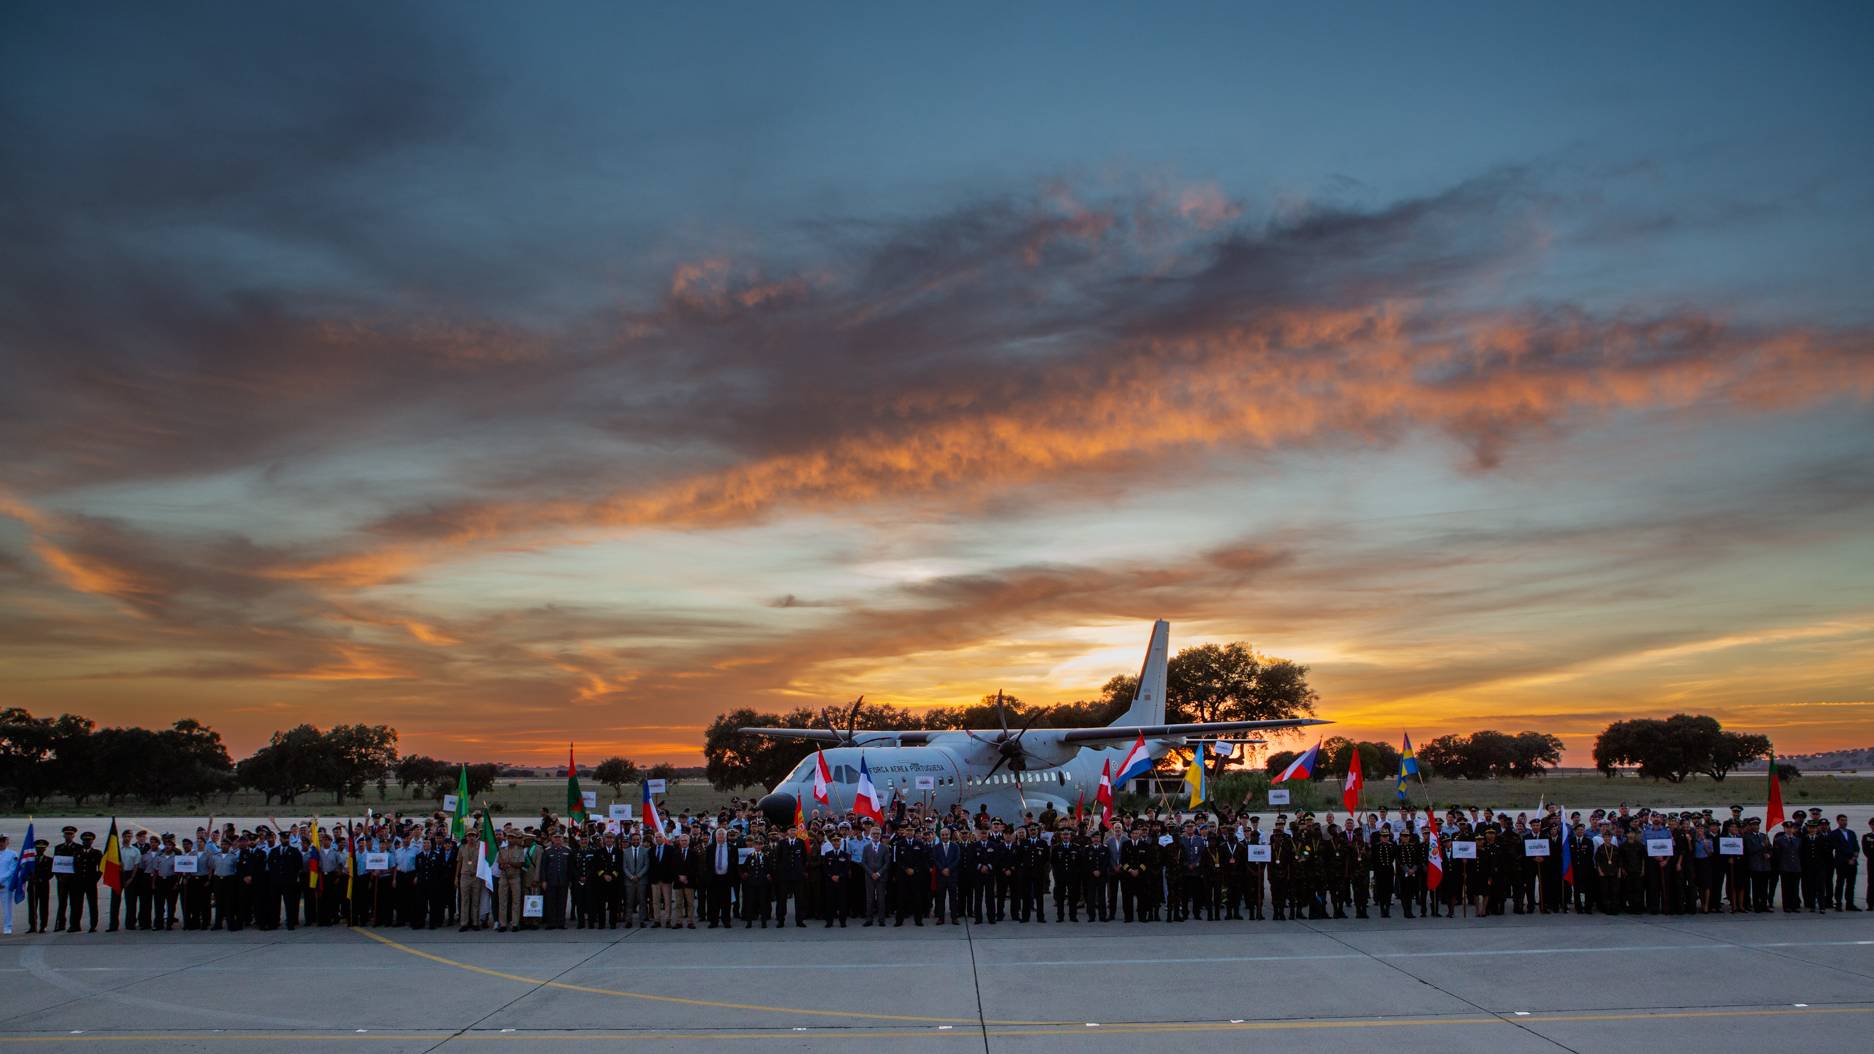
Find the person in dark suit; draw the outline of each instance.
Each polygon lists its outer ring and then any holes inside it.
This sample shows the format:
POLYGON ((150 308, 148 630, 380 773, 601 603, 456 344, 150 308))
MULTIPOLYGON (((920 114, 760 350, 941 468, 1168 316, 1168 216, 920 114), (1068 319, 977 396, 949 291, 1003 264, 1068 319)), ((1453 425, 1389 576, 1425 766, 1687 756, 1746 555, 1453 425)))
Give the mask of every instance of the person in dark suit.
POLYGON ((284 915, 286 929, 296 930, 299 917, 301 890, 306 868, 304 856, 298 848, 285 841, 275 844, 269 854, 267 865, 270 889, 284 915))
POLYGON ((802 912, 805 906, 801 898, 805 881, 805 851, 798 827, 791 832, 779 835, 769 849, 769 861, 771 870, 769 895, 774 913, 774 920, 778 926, 785 926, 789 899, 793 899, 795 906, 795 923, 797 927, 804 927, 802 912))
POLYGON ((709 928, 728 927, 731 923, 731 904, 734 892, 742 879, 737 847, 729 843, 727 828, 718 826, 707 850, 706 873, 707 916, 709 920, 709 928))
POLYGON ((241 883, 243 905, 253 925, 262 930, 272 930, 277 924, 277 904, 271 893, 270 872, 268 864, 268 851, 264 837, 257 839, 242 835, 240 855, 237 865, 237 877, 241 883))
POLYGON ((1828 837, 1834 849, 1835 874, 1832 901, 1837 910, 1860 911, 1854 904, 1854 886, 1858 868, 1859 846, 1855 833, 1850 829, 1847 815, 1841 814, 1836 817, 1837 827, 1829 832, 1828 837))
POLYGON ((932 848, 931 863, 934 886, 934 906, 937 924, 943 924, 947 913, 950 924, 960 924, 963 904, 959 883, 962 875, 963 854, 961 845, 955 841, 953 831, 947 825, 939 832, 939 842, 932 848))
POLYGON ((902 926, 907 915, 913 917, 917 926, 923 926, 930 896, 930 851, 915 829, 908 829, 892 846, 892 880, 896 895, 896 926, 902 926))

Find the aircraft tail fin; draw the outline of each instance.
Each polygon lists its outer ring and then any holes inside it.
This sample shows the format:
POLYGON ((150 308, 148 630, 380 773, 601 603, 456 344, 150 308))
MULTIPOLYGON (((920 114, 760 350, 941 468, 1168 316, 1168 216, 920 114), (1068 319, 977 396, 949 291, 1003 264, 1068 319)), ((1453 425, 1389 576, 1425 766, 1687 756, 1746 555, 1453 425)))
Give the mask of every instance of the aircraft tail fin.
POLYGON ((1118 725, 1158 725, 1166 723, 1166 689, 1168 654, 1169 623, 1161 619, 1155 622, 1139 677, 1138 687, 1131 705, 1113 724, 1118 725))

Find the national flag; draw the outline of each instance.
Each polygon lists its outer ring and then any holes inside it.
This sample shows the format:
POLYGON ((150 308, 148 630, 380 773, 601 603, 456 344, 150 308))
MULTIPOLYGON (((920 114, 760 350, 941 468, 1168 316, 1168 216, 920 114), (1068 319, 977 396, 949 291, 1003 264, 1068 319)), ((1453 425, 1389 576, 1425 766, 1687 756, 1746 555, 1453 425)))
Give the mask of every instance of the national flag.
POLYGON ((1773 834, 1786 818, 1783 804, 1774 752, 1769 754, 1768 775, 1768 801, 1764 826, 1767 834, 1773 834))
POLYGON ((1360 794, 1364 786, 1363 772, 1360 752, 1356 744, 1349 744, 1350 759, 1348 769, 1343 785, 1343 805, 1351 813, 1357 810, 1360 794))
POLYGON ((1096 794, 1096 803, 1100 806, 1101 814, 1101 823, 1103 827, 1110 823, 1113 810, 1113 790, 1110 771, 1111 763, 1110 758, 1104 761, 1101 775, 1096 794))
POLYGON ((875 822, 883 823, 884 815, 882 804, 877 791, 871 779, 866 761, 861 755, 857 787, 853 809, 858 815, 871 817, 875 822))
POLYGON ((1195 749, 1190 763, 1187 767, 1184 777, 1184 781, 1189 789, 1188 809, 1195 809, 1206 800, 1206 768, 1204 761, 1206 749, 1204 743, 1199 743, 1195 749))
POLYGON ((121 891, 123 886, 120 841, 116 820, 113 816, 107 835, 101 863, 102 879, 103 885, 112 890, 121 891))
POLYGON ((498 870, 495 845, 495 831, 489 814, 485 808, 481 815, 481 833, 479 855, 476 864, 476 875, 487 887, 490 891, 494 890, 496 877, 498 870))
POLYGON ((797 828, 804 828, 805 824, 803 803, 796 797, 796 810, 794 816, 794 826, 797 828))
POLYGON ((1271 781, 1272 785, 1282 783, 1292 778, 1307 779, 1311 777, 1317 762, 1321 741, 1317 740, 1317 744, 1294 759, 1283 771, 1271 781))
POLYGON ((1075 807, 1074 820, 1077 829, 1082 822, 1084 814, 1084 788, 1081 788, 1078 793, 1075 807))
POLYGON ((1130 779, 1146 774, 1152 770, 1154 762, 1146 748, 1144 736, 1140 733, 1134 744, 1123 758, 1119 766, 1117 774, 1113 777, 1112 784, 1115 789, 1122 788, 1130 779))
POLYGON ((1560 844, 1561 874, 1564 884, 1575 885, 1571 847, 1572 833, 1569 828, 1566 810, 1558 806, 1558 816, 1560 820, 1560 844))
POLYGON ((352 899, 356 872, 356 842, 355 833, 345 838, 346 876, 346 885, 345 896, 348 902, 352 899))
POLYGON ((11 893, 15 904, 22 901, 26 898, 27 883, 30 879, 31 873, 37 861, 36 839, 34 825, 29 818, 29 823, 21 849, 19 865, 14 876, 11 893))
POLYGON ((829 767, 822 751, 816 750, 816 765, 814 773, 813 797, 820 805, 826 805, 830 803, 830 791, 831 775, 829 767))
POLYGON ((461 841, 467 829, 467 820, 469 813, 469 800, 468 779, 465 762, 459 768, 458 781, 455 796, 456 800, 450 823, 450 837, 457 841, 461 841))
POLYGON ((317 890, 319 884, 321 869, 321 856, 319 847, 320 835, 318 819, 316 815, 312 822, 309 845, 305 854, 305 862, 308 870, 307 881, 308 888, 317 890))
POLYGON ((1419 775, 1420 771, 1408 732, 1405 732, 1401 755, 1401 764, 1396 787, 1396 794, 1399 801, 1404 802, 1408 800, 1407 777, 1419 775))
POLYGON ((1443 879, 1443 861, 1442 850, 1439 840, 1439 830, 1437 818, 1431 812, 1428 804, 1427 855, 1426 888, 1432 891, 1437 890, 1443 879))
POLYGON ((642 792, 641 819, 646 829, 647 838, 651 832, 662 831, 664 827, 651 792, 648 778, 641 783, 642 792))
POLYGON ((577 776, 573 752, 573 746, 569 741, 569 757, 567 769, 567 811, 569 819, 577 823, 583 823, 586 818, 584 801, 577 776))

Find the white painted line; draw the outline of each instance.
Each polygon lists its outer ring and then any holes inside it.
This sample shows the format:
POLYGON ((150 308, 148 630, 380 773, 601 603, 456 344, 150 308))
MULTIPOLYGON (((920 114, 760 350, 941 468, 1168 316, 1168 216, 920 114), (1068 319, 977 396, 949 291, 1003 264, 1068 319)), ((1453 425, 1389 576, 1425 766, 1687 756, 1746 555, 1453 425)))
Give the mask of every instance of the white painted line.
POLYGON ((1513 1013, 1516 1016, 1530 1016, 1530 1012, 1524 1011, 1517 1011, 1513 1013))

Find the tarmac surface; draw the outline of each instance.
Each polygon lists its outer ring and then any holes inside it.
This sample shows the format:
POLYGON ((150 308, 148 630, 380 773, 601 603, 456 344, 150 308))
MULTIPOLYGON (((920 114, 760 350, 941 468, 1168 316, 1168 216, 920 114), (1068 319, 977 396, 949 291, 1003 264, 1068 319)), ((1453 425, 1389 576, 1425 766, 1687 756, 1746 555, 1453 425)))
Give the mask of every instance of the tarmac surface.
POLYGON ((1608 1050, 1614 1042, 1695 1050, 1874 1050, 1874 912, 1801 915, 1658 917, 1569 916, 1347 921, 1017 925, 826 929, 632 930, 505 934, 391 929, 23 935, 0 938, 0 1045, 79 1051, 126 1045, 171 1051, 275 1051, 288 1047, 383 1051, 498 1051, 534 1044, 574 1052, 626 1043, 643 1050, 902 1051, 1129 1051, 1148 1043, 1189 1051, 1240 1051, 1251 1045, 1304 1043, 1341 1052, 1439 1049, 1460 1054, 1608 1050))

